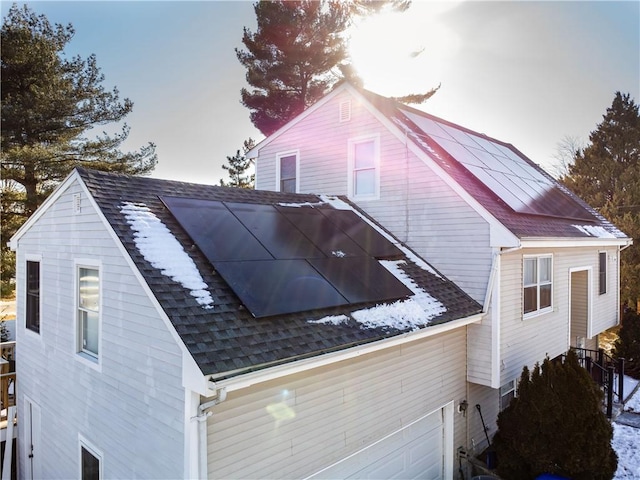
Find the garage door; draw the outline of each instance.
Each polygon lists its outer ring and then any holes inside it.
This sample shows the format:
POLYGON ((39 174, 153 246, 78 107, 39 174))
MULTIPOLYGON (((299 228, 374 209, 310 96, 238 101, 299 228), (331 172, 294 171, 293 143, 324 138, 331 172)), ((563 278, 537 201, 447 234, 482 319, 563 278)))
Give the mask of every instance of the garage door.
POLYGON ((443 430, 442 411, 439 410, 387 436, 379 441, 348 457, 313 476, 312 478, 353 479, 422 479, 434 480, 443 478, 443 430))

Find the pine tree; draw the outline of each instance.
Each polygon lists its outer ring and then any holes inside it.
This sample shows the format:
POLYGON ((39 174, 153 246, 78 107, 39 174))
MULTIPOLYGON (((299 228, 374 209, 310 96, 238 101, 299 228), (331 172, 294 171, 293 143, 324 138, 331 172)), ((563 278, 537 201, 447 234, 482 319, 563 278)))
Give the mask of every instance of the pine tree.
MULTIPOLYGON (((1 125, 2 227, 2 250, 17 227, 29 217, 52 190, 75 166, 85 165, 91 168, 134 174, 143 174, 152 170, 156 163, 155 146, 151 143, 134 152, 123 153, 118 150, 128 136, 130 130, 125 124, 119 133, 88 138, 87 131, 94 127, 120 121, 131 112, 133 104, 128 98, 120 102, 118 89, 107 91, 102 85, 104 78, 93 54, 85 60, 78 56, 70 59, 65 58, 64 49, 74 35, 73 26, 51 25, 45 15, 37 15, 26 5, 21 8, 14 4, 3 21, 1 32, 1 125)), ((12 270, 4 258, 11 256, 8 251, 3 250, 3 283, 12 270)))
POLYGON ((640 299, 640 223, 640 118, 638 106, 629 95, 616 92, 614 100, 604 116, 602 121, 590 135, 590 143, 583 149, 577 151, 574 163, 569 166, 568 174, 561 179, 566 185, 628 235, 636 240, 632 246, 624 250, 621 255, 621 299, 636 308, 640 299))
POLYGON ((611 445, 613 430, 601 409, 602 393, 579 363, 575 352, 570 351, 563 362, 545 360, 542 365, 536 365, 531 373, 524 367, 518 387, 518 394, 507 408, 498 415, 498 430, 493 440, 498 462, 498 473, 502 478, 533 479, 544 473, 556 474, 577 480, 610 480, 617 467, 617 456, 611 445))
POLYGON ((241 93, 242 103, 251 110, 251 121, 264 135, 269 135, 321 98, 339 81, 344 78, 358 84, 359 80, 348 62, 347 48, 344 33, 354 17, 373 13, 388 5, 397 10, 405 10, 410 6, 407 0, 357 0, 347 1, 315 0, 287 1, 258 1, 254 6, 257 22, 257 29, 255 33, 245 27, 242 41, 247 50, 236 49, 237 58, 247 70, 246 79, 252 90, 242 88, 241 93))
POLYGON ((227 170, 230 178, 230 182, 225 182, 221 178, 220 185, 223 186, 241 188, 252 189, 254 188, 255 178, 255 174, 253 173, 249 175, 247 172, 251 165, 251 160, 246 157, 246 153, 256 145, 253 139, 250 138, 244 141, 242 154, 239 149, 234 156, 227 156, 228 165, 223 165, 222 168, 227 170))

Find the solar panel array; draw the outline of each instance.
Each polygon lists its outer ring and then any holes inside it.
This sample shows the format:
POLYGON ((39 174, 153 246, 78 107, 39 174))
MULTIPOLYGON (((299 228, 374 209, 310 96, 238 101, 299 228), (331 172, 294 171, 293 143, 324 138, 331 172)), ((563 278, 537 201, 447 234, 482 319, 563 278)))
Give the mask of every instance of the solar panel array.
POLYGON ((441 147, 515 211, 521 213, 590 221, 594 220, 585 209, 562 191, 554 180, 545 175, 509 147, 480 136, 408 111, 402 112, 441 147))
POLYGON ((376 260, 382 258, 398 258, 403 254, 399 249, 352 211, 329 208, 296 207, 226 202, 163 196, 162 200, 172 214, 255 318, 358 303, 387 301, 405 297, 413 293, 376 260))

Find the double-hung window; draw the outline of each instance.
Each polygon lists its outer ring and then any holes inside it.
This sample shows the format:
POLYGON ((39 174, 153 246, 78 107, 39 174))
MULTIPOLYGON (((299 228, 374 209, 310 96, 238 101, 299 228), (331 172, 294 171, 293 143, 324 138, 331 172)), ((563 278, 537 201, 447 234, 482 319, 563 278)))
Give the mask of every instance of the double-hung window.
POLYGON ((551 309, 552 303, 552 287, 553 283, 552 260, 552 255, 542 255, 538 256, 525 256, 523 267, 523 310, 525 315, 546 311, 551 309))
POLYGON ((349 164, 350 168, 349 189, 350 196, 364 198, 377 198, 379 195, 379 137, 375 136, 349 140, 349 164))
POLYGON ((500 387, 500 411, 501 411, 507 408, 516 395, 516 380, 511 380, 500 387))
POLYGON ((298 159, 299 157, 297 152, 290 152, 292 153, 280 154, 277 155, 277 188, 279 192, 296 193, 298 190, 298 175, 299 163, 298 159))
POLYGON ((607 252, 599 252, 599 294, 601 295, 607 293, 607 252))
POLYGON ((102 453, 100 452, 91 445, 81 435, 80 440, 80 480, 100 480, 102 477, 102 453))
POLYGON ((99 354, 100 316, 100 273, 98 267, 78 266, 77 271, 78 279, 77 283, 78 327, 78 351, 83 353, 94 359, 98 359, 99 354))
POLYGON ((40 262, 38 261, 26 260, 26 267, 26 322, 25 324, 26 328, 36 333, 40 333, 40 262))

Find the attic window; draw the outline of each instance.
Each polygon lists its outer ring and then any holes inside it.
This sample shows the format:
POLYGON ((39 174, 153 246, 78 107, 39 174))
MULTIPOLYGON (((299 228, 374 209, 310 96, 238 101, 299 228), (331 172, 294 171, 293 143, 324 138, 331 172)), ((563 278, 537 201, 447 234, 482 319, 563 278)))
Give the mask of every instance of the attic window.
POLYGON ((351 117, 351 102, 349 99, 348 101, 344 101, 340 103, 339 108, 339 120, 341 123, 350 121, 351 117))

